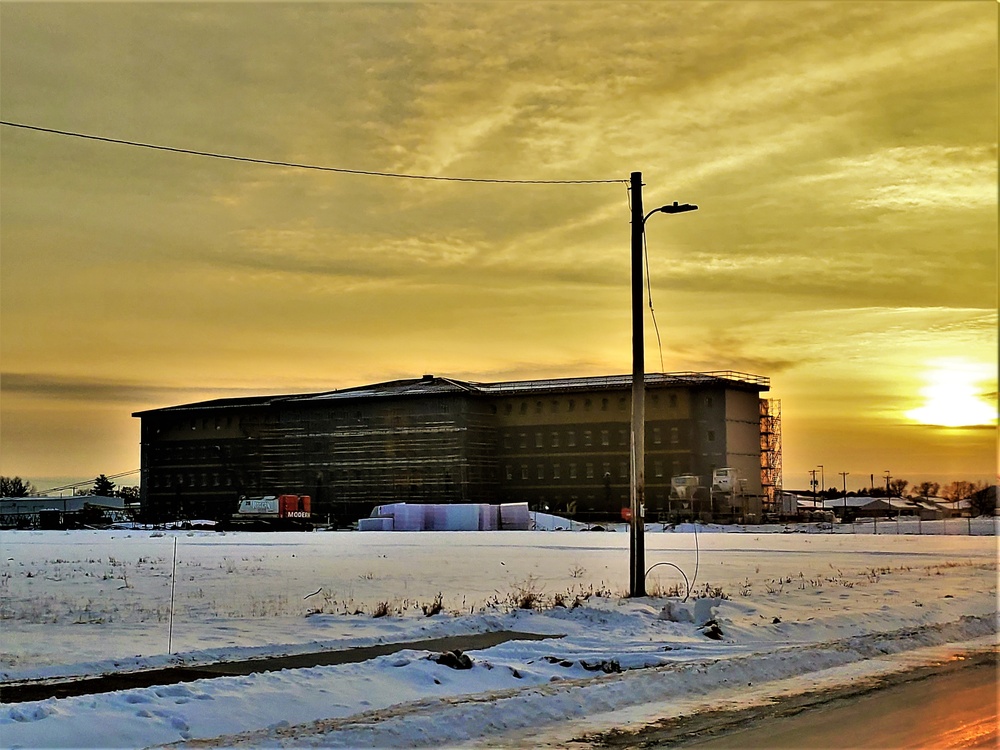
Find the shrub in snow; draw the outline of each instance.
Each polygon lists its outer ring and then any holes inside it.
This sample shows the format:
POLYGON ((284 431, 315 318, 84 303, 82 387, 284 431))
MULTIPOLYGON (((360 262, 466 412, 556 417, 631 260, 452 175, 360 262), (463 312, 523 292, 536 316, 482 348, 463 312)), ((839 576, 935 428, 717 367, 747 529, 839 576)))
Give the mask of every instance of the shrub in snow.
POLYGON ((667 601, 658 616, 658 619, 674 622, 687 623, 694 623, 694 618, 689 607, 686 603, 675 601, 667 601))

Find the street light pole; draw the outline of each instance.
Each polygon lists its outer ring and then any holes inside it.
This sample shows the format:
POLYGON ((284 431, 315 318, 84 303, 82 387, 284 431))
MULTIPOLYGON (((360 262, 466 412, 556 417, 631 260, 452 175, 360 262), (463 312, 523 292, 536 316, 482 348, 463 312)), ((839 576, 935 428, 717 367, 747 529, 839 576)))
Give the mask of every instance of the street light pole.
POLYGON ((654 213, 661 212, 671 214, 697 210, 697 205, 675 203, 657 208, 644 215, 642 196, 642 172, 632 172, 630 178, 631 204, 631 290, 633 370, 632 375, 632 408, 630 454, 630 597, 645 597, 644 518, 645 514, 644 447, 645 415, 644 410, 643 259, 644 222, 654 213))
POLYGON ((849 472, 839 472, 843 480, 843 487, 844 495, 843 502, 844 518, 846 518, 847 508, 847 499, 846 478, 849 474, 849 472))
POLYGON ((631 469, 630 476, 630 597, 645 597, 644 515, 644 347, 642 289, 644 219, 641 172, 633 172, 630 177, 631 200, 631 284, 632 346, 632 406, 630 454, 631 469))

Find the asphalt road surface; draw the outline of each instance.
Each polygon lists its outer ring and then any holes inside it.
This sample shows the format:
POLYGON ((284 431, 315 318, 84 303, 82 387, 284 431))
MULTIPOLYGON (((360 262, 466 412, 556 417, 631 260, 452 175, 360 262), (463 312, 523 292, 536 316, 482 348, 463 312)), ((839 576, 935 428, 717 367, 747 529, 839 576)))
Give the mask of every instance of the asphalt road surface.
POLYGON ((1000 731, 998 727, 998 674, 996 653, 978 653, 964 659, 896 675, 866 686, 853 686, 779 700, 776 704, 737 711, 715 711, 663 722, 634 733, 613 733, 598 739, 597 746, 627 748, 691 748, 719 750, 787 749, 802 750, 898 750, 980 748, 1000 748, 1000 731))

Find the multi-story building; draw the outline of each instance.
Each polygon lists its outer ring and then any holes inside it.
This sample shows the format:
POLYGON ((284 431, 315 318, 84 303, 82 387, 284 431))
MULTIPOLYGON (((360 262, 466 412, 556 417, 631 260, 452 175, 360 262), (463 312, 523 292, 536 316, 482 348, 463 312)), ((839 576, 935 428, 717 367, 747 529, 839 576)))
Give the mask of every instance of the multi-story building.
MULTIPOLYGON (((141 496, 145 515, 153 520, 179 516, 226 517, 233 511, 240 496, 284 493, 311 494, 314 514, 344 522, 367 515, 374 505, 395 502, 528 502, 530 506, 583 519, 620 518, 621 508, 628 505, 630 469, 631 375, 482 383, 426 375, 418 379, 401 380, 322 393, 214 400, 141 412, 141 496)), ((645 470, 648 517, 680 509, 671 499, 671 478, 683 475, 698 475, 707 489, 716 468, 735 468, 745 495, 760 497, 769 491, 762 461, 761 392, 770 388, 768 378, 733 372, 646 374, 645 470)))

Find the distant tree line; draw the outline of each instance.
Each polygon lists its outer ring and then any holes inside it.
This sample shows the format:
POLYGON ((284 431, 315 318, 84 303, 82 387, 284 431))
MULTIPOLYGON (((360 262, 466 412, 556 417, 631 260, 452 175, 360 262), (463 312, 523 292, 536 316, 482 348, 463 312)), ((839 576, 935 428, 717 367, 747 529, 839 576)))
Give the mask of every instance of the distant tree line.
MULTIPOLYGON (((106 497, 118 497, 130 502, 139 502, 139 486, 124 486, 118 487, 104 474, 100 474, 94 480, 92 486, 88 489, 75 491, 77 495, 96 495, 106 497)), ((0 476, 0 497, 23 497, 36 496, 40 494, 36 487, 29 481, 25 480, 18 476, 0 476)))
MULTIPOLYGON (((995 512, 996 504, 996 490, 987 482, 954 481, 944 486, 936 482, 922 482, 911 486, 907 479, 896 478, 888 482, 888 490, 883 487, 865 488, 847 493, 848 495, 878 498, 888 497, 893 498, 923 499, 941 497, 952 502, 969 501, 973 515, 989 515, 995 512)), ((832 487, 816 494, 827 499, 841 498, 845 495, 842 490, 832 487)))

